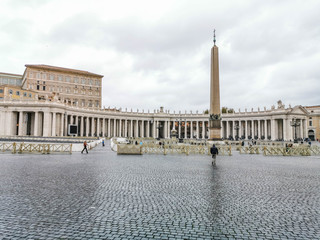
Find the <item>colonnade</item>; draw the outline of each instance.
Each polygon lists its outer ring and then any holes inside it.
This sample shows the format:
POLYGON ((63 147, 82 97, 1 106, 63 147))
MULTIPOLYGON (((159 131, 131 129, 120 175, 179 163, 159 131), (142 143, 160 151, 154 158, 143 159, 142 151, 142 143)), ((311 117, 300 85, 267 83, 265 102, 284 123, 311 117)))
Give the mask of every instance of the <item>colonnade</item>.
POLYGON ((297 118, 292 116, 288 118, 274 118, 252 119, 238 119, 222 120, 222 137, 225 139, 237 139, 239 138, 249 140, 247 139, 276 140, 292 140, 296 138, 300 138, 302 139, 308 137, 306 129, 307 129, 307 119, 304 117, 297 118), (293 119, 296 119, 297 126, 291 126, 293 119))
POLYGON ((14 110, 12 111, 8 110, 0 111, 0 123, 6 124, 6 128, 0 128, 0 135, 15 136, 13 135, 23 136, 27 135, 34 136, 68 136, 68 125, 77 125, 77 133, 73 135, 84 137, 98 136, 109 137, 141 137, 164 138, 170 138, 172 129, 177 131, 176 137, 183 138, 190 138, 205 139, 208 135, 208 122, 207 118, 204 114, 202 119, 193 119, 181 121, 172 120, 171 115, 158 117, 156 113, 152 116, 144 116, 142 113, 141 116, 125 116, 129 114, 120 114, 114 115, 108 112, 104 114, 87 114, 74 112, 50 111, 50 109, 42 111, 37 111, 29 109, 21 110, 14 110))

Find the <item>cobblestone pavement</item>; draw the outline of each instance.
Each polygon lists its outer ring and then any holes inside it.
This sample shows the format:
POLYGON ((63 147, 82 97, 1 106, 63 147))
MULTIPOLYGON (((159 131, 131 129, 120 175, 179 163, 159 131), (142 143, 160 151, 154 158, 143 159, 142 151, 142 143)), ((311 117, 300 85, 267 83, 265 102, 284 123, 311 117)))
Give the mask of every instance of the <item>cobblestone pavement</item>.
POLYGON ((107 147, 98 147, 87 154, 75 153, 71 155, 22 155, 0 154, 0 239, 186 239, 320 239, 320 157, 265 157, 261 155, 248 155, 218 156, 216 167, 212 167, 210 156, 160 155, 118 156, 107 147))

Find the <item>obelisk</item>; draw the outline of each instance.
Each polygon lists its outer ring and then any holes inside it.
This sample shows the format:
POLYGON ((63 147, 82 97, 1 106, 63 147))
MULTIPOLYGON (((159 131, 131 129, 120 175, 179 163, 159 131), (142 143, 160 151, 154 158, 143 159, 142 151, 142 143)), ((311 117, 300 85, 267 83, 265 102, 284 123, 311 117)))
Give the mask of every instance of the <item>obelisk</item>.
POLYGON ((210 107, 209 128, 209 139, 212 140, 221 140, 221 124, 220 103, 220 99, 219 78, 219 66, 218 47, 216 46, 216 42, 215 29, 214 32, 214 40, 213 38, 214 45, 211 49, 211 65, 210 98, 210 107))

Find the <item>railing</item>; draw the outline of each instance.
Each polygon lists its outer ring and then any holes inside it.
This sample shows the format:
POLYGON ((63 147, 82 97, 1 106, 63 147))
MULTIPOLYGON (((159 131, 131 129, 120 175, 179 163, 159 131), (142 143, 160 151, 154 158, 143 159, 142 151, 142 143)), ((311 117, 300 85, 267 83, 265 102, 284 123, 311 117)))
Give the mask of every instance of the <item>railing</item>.
POLYGON ((263 153, 265 156, 272 155, 292 156, 303 156, 320 155, 320 147, 316 146, 308 147, 310 146, 299 146, 295 147, 264 147, 263 153))
POLYGON ((288 147, 282 146, 264 146, 259 146, 239 147, 235 148, 239 151, 240 154, 258 154, 262 153, 266 156, 274 155, 291 156, 303 156, 320 155, 320 147, 318 146, 311 146, 304 145, 288 147))
POLYGON ((40 144, 36 143, 12 142, 14 143, 1 142, 0 145, 0 149, 2 152, 6 152, 10 151, 12 153, 39 153, 43 154, 58 153, 66 153, 71 154, 72 152, 72 144, 40 144))
MULTIPOLYGON (((149 143, 145 142, 142 146, 142 153, 153 154, 151 153, 158 154, 165 154, 163 155, 172 154, 187 154, 185 155, 194 154, 203 154, 210 155, 210 146, 204 145, 200 145, 178 144, 165 144, 149 143)), ((231 146, 217 146, 217 147, 219 151, 219 155, 227 155, 231 156, 232 154, 231 150, 231 146)))

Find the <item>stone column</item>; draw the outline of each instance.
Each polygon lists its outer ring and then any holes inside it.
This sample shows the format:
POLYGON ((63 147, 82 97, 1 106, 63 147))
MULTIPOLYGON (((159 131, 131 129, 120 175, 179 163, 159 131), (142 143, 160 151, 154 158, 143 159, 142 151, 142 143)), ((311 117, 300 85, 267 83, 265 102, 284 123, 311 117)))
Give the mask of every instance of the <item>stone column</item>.
POLYGON ((193 121, 190 121, 190 139, 193 139, 193 121))
POLYGON ((148 137, 150 137, 150 122, 151 121, 147 120, 147 132, 146 137, 150 138, 148 137))
POLYGON ((82 115, 80 118, 80 136, 83 137, 84 129, 84 118, 82 115))
POLYGON ((205 121, 202 121, 202 139, 205 139, 205 121))
POLYGON ((187 121, 185 121, 185 129, 184 130, 185 134, 184 138, 187 139, 187 121))
POLYGON ((199 121, 196 121, 196 129, 197 139, 199 139, 199 121))
POLYGON ((261 130, 260 127, 261 129, 260 119, 258 119, 258 139, 261 139, 261 130))
POLYGON ((299 137, 303 139, 303 129, 304 125, 303 124, 302 119, 300 119, 300 127, 299 125, 300 129, 300 136, 299 137))
POLYGON ((140 137, 139 126, 139 121, 137 118, 136 123, 136 137, 140 137))
POLYGON ((33 134, 34 136, 38 136, 39 132, 39 112, 35 112, 34 128, 34 132, 33 134))
POLYGON ((117 122, 116 120, 118 120, 114 118, 113 121, 113 137, 116 137, 117 135, 116 129, 117 130, 116 128, 117 122))
POLYGON ((144 120, 141 120, 141 137, 144 138, 144 131, 145 133, 144 129, 145 131, 144 126, 144 120))
POLYGON ((247 141, 248 139, 248 135, 249 137, 248 130, 248 120, 245 120, 245 122, 244 129, 245 127, 244 132, 245 130, 244 137, 247 141))
POLYGON ((230 129, 229 122, 227 119, 226 124, 226 136, 227 134, 226 138, 229 139, 230 133, 230 129))
POLYGON ((89 117, 86 117, 86 132, 85 136, 88 137, 89 135, 89 117))
POLYGON ((271 119, 271 140, 275 140, 276 138, 276 131, 275 126, 276 128, 275 124, 276 126, 275 121, 275 119, 271 119))
POLYGON ((178 133, 178 137, 181 138, 181 126, 182 122, 180 121, 179 120, 178 133))
POLYGON ((64 126, 64 136, 67 136, 68 134, 68 117, 67 112, 64 116, 65 119, 63 120, 65 121, 64 126))
POLYGON ((91 117, 91 136, 94 137, 95 135, 95 118, 93 117, 91 117))
POLYGON ((119 122, 119 137, 122 137, 122 120, 120 117, 119 122))
POLYGON ((265 119, 264 122, 264 131, 265 141, 267 138, 267 119, 265 119))
POLYGON ((50 112, 44 112, 43 128, 43 136, 46 137, 50 136, 51 134, 50 135, 51 131, 51 126, 50 128, 51 122, 51 116, 50 112))
POLYGON ((59 136, 63 136, 64 132, 64 115, 61 111, 60 116, 60 123, 59 136))
POLYGON ((308 136, 307 125, 307 121, 308 123, 307 119, 304 119, 303 123, 304 125, 304 138, 307 138, 308 136))
POLYGON ((51 135, 55 137, 56 135, 56 114, 54 111, 52 114, 52 131, 51 135))
POLYGON ((23 135, 23 111, 19 111, 19 120, 18 131, 18 135, 21 136, 23 135))
POLYGON ((130 137, 133 137, 133 121, 131 118, 130 125, 130 137))
POLYGON ((105 123, 106 119, 104 118, 102 118, 102 137, 105 137, 106 135, 105 130, 106 132, 106 128, 105 123))
POLYGON ((128 125, 127 119, 125 119, 124 122, 125 125, 124 126, 125 130, 124 128, 125 134, 124 132, 124 137, 128 137, 128 132, 127 134, 128 128, 127 124, 128 125))
POLYGON ((108 138, 112 137, 111 136, 111 118, 109 118, 107 119, 108 123, 107 121, 108 125, 107 129, 108 128, 107 132, 108 130, 108 138))
POLYGON ((287 120, 285 117, 283 120, 283 140, 286 141, 288 139, 287 134, 287 120))
POLYGON ((99 137, 101 132, 100 125, 100 119, 98 116, 97 121, 97 136, 99 137))

